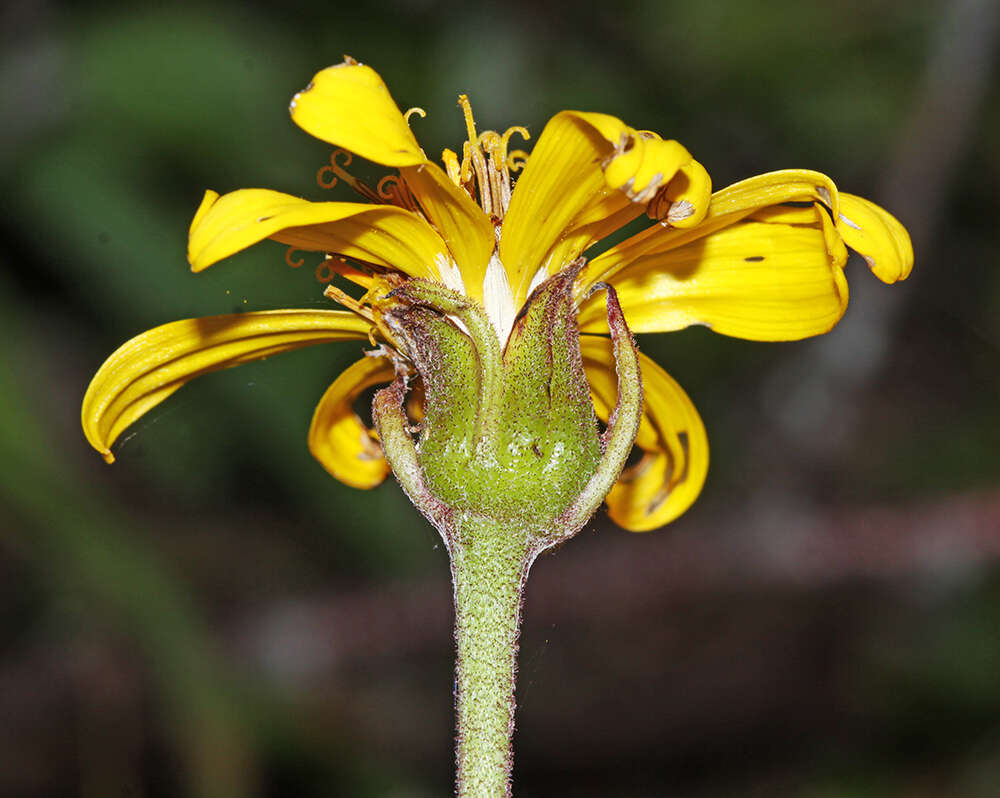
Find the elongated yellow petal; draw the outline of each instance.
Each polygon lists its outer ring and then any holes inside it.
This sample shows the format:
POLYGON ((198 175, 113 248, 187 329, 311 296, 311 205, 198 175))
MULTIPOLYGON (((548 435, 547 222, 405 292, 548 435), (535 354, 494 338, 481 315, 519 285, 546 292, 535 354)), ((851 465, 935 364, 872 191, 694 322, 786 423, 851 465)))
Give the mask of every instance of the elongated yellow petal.
POLYGON ((487 265, 496 243, 493 223, 467 193, 456 185, 441 168, 430 162, 418 166, 406 167, 400 170, 404 180, 419 202, 426 215, 445 241, 461 274, 463 286, 448 285, 454 289, 462 291, 481 303, 483 282, 487 265))
POLYGON ((574 218, 606 186, 599 162, 612 151, 612 146, 595 126, 600 122, 617 141, 617 130, 625 132, 625 125, 613 117, 592 113, 587 120, 572 112, 562 112, 553 117, 544 129, 515 185, 502 227, 499 255, 508 272, 510 282, 518 306, 537 270, 542 266, 551 247, 558 242, 574 218))
POLYGON ((711 199, 710 218, 717 219, 733 214, 740 215, 763 207, 797 201, 821 201, 835 213, 839 208, 839 193, 833 180, 825 174, 813 170, 797 169, 785 169, 754 176, 735 183, 714 193, 711 199))
MULTIPOLYGON (((826 332, 840 319, 847 305, 848 290, 843 268, 847 255, 824 209, 812 208, 812 225, 743 221, 675 249, 643 256, 612 278, 629 325, 634 332, 660 332, 680 329, 695 324, 703 324, 720 333, 752 340, 794 340, 826 332)), ((588 332, 603 331, 606 325, 597 302, 586 300, 580 308, 580 328, 588 332)))
POLYGON ((668 251, 709 235, 765 208, 791 202, 823 202, 835 212, 839 209, 839 197, 836 186, 830 178, 820 172, 793 169, 772 172, 752 177, 731 185, 712 194, 707 213, 696 226, 680 229, 667 226, 656 226, 640 232, 604 252, 590 263, 579 284, 579 296, 586 294, 591 284, 601 280, 606 281, 639 258, 652 253, 668 251))
POLYGON ((910 274, 914 257, 909 234, 899 221, 885 210, 864 198, 844 193, 840 195, 840 210, 836 220, 836 228, 847 245, 862 255, 875 275, 886 284, 905 279, 910 274))
POLYGON ((569 224, 562 238, 552 246, 546 260, 552 270, 558 270, 558 264, 569 263, 585 251, 593 244, 619 229, 643 214, 643 206, 630 200, 624 192, 605 187, 602 191, 595 195, 590 204, 580 211, 569 224))
POLYGON ((316 74, 310 84, 291 100, 290 111, 293 121, 311 135, 380 164, 400 167, 423 163, 426 158, 380 76, 370 67, 354 63, 342 63, 325 69, 316 74))
POLYGON ((268 189, 243 189, 220 196, 208 191, 197 212, 190 231, 188 257, 194 271, 198 272, 227 257, 267 238, 271 238, 303 250, 335 253, 405 272, 411 276, 440 279, 439 268, 451 266, 451 257, 443 240, 419 215, 392 205, 374 205, 345 202, 312 202, 268 189))
MULTIPOLYGON (((514 189, 503 225, 500 244, 500 258, 508 270, 516 301, 520 304, 539 268, 551 273, 565 266, 595 240, 592 235, 605 235, 613 230, 594 216, 595 209, 604 210, 613 221, 625 223, 635 216, 621 213, 623 205, 617 201, 605 202, 608 188, 619 192, 645 210, 683 169, 694 163, 689 153, 679 144, 629 127, 619 119, 605 114, 565 111, 554 116, 545 127, 514 189)), ((709 186, 684 177, 676 195, 687 200, 686 210, 680 217, 695 225, 706 213, 709 186)))
POLYGON ((335 341, 367 338, 370 324, 354 314, 342 311, 283 310, 218 316, 177 321, 151 329, 126 342, 109 357, 94 376, 84 397, 81 414, 83 430, 88 440, 109 463, 114 461, 109 447, 127 427, 194 377, 301 347, 335 341))
POLYGON ((383 357, 365 357, 353 364, 340 374, 327 390, 316 408, 309 431, 308 442, 310 451, 329 473, 345 484, 360 489, 374 488, 382 482, 389 472, 389 467, 374 434, 355 412, 353 405, 361 393, 374 385, 392 382, 396 374, 391 361, 383 357))
MULTIPOLYGON (((644 409, 636 444, 644 453, 638 464, 626 469, 606 499, 611 519, 629 531, 648 531, 660 527, 681 515, 697 498, 705 481, 709 459, 707 435, 699 415, 682 388, 653 361, 640 353, 640 361, 644 391, 644 409)), ((616 398, 615 364, 609 339, 585 335, 581 337, 581 350, 597 416, 606 421, 616 398)))

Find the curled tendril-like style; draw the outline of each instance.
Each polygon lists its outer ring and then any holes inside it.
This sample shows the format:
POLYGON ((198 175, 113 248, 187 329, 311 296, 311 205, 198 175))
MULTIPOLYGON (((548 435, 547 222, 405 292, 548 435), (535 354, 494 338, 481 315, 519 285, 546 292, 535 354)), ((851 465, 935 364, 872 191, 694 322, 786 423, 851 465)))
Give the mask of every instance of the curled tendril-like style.
POLYGON ((317 171, 316 180, 319 187, 323 189, 332 189, 339 182, 338 179, 334 173, 332 167, 328 166, 323 166, 317 171), (326 179, 326 175, 330 175, 329 180, 326 179))
POLYGON ((285 258, 286 264, 292 268, 298 268, 304 265, 304 258, 299 258, 293 261, 292 256, 293 253, 299 251, 294 247, 289 247, 285 254, 285 258))
POLYGON ((341 180, 347 182, 355 191, 371 201, 377 202, 378 195, 366 184, 346 171, 346 167, 352 163, 354 157, 349 151, 342 149, 336 149, 330 155, 330 165, 321 167, 318 171, 316 177, 318 185, 322 188, 327 189, 332 188, 341 180), (338 163, 338 159, 343 156, 343 164, 338 163), (333 176, 327 180, 328 174, 333 176))
POLYGON ((336 272, 330 259, 328 257, 316 267, 315 274, 317 281, 323 284, 329 284, 334 279, 336 272))
POLYGON ((401 190, 400 179, 397 175, 389 174, 380 179, 376 187, 377 192, 380 198, 392 201, 397 201, 397 205, 402 192, 401 190))
POLYGON ((420 107, 412 107, 403 114, 405 122, 409 124, 410 117, 415 114, 419 115, 422 118, 426 118, 427 115, 425 110, 420 107))
POLYGON ((383 177, 375 187, 379 197, 393 204, 415 212, 419 210, 416 202, 404 181, 398 175, 390 174, 383 177))
POLYGON ((346 178, 349 182, 354 179, 344 171, 346 167, 350 165, 353 159, 353 155, 348 151, 341 149, 335 149, 330 156, 330 165, 326 165, 317 170, 316 179, 320 188, 327 189, 333 188, 339 182, 339 178, 346 178), (344 162, 342 166, 336 162, 339 156, 343 156, 344 162), (327 179, 328 174, 330 176, 328 181, 327 179))
POLYGON ((485 130, 478 135, 478 143, 481 148, 486 151, 491 151, 500 144, 501 138, 497 132, 490 130, 485 130))
POLYGON ((514 150, 507 153, 506 164, 507 168, 512 172, 517 172, 521 170, 527 162, 529 155, 525 150, 514 150))
POLYGON ((519 135, 524 141, 530 140, 530 132, 523 126, 514 126, 507 129, 501 138, 501 147, 506 161, 506 157, 508 150, 511 137, 515 134, 519 135))

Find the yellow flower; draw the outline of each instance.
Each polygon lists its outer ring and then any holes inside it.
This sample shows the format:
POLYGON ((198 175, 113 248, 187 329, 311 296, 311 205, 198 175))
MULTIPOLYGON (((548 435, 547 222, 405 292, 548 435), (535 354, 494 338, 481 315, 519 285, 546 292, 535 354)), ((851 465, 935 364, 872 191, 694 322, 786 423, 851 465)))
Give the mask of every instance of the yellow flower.
MULTIPOLYGON (((583 357, 597 413, 606 421, 617 391, 603 301, 590 290, 599 281, 615 286, 630 328, 637 333, 670 331, 701 323, 722 334, 755 340, 795 340, 829 331, 843 315, 849 297, 843 270, 849 246, 862 254, 878 278, 889 283, 905 278, 913 264, 907 231, 887 212, 864 199, 839 192, 830 177, 803 169, 761 174, 711 194, 709 174, 681 145, 603 114, 564 110, 547 122, 531 154, 509 150, 511 136, 529 137, 523 127, 477 133, 467 98, 460 97, 468 134, 460 155, 445 149, 441 167, 425 155, 377 72, 350 59, 322 71, 291 101, 292 120, 307 132, 340 148, 317 177, 346 180, 369 202, 314 202, 262 188, 222 194, 208 191, 191 224, 188 257, 195 272, 269 237, 297 249, 327 253, 326 269, 367 289, 360 301, 331 285, 325 292, 348 310, 286 310, 184 320, 154 328, 121 346, 97 372, 84 399, 82 418, 87 439, 111 462, 110 446, 125 428, 195 376, 308 345, 343 340, 381 340, 388 347, 357 361, 337 378, 319 402, 309 433, 309 448, 331 474, 353 487, 374 488, 389 472, 374 434, 353 411, 353 401, 369 386, 392 381, 398 343, 381 320, 380 301, 392 286, 409 276, 436 280, 482 304, 502 346, 531 290, 607 236, 644 214, 649 227, 593 258, 578 278, 576 291, 583 357), (372 189, 345 172, 352 154, 399 171, 372 189)), ((643 458, 626 470, 607 498, 612 519, 635 532, 659 527, 681 514, 697 497, 707 472, 708 446, 703 424, 686 394, 657 364, 641 357, 646 406, 637 439, 643 458)))

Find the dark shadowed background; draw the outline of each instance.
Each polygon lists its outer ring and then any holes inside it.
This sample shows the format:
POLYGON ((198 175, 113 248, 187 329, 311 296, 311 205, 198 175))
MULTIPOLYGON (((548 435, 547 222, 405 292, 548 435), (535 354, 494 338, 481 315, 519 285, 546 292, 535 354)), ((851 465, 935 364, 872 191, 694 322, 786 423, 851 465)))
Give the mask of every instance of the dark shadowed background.
POLYGON ((436 537, 391 481, 368 493, 332 481, 306 451, 305 436, 315 401, 359 346, 316 347, 211 376, 188 386, 128 432, 110 468, 85 444, 77 417, 89 376, 118 344, 150 326, 190 316, 279 307, 327 307, 311 269, 289 270, 282 246, 265 244, 194 277, 185 263, 186 229, 205 188, 268 187, 319 199, 314 177, 330 150, 290 124, 286 102, 317 70, 350 54, 380 70, 400 105, 428 110, 413 126, 428 153, 462 142, 457 93, 468 92, 482 129, 524 124, 537 136, 549 116, 564 108, 605 111, 682 141, 709 170, 716 186, 779 167, 812 167, 892 210, 913 232, 917 264, 907 284, 883 287, 855 255, 848 268, 853 303, 834 334, 786 345, 747 343, 695 329, 638 342, 681 382, 705 418, 713 463, 702 498, 680 521, 658 532, 632 536, 600 516, 560 552, 537 563, 528 591, 521 657, 515 784, 518 797, 789 796, 796 798, 988 798, 1000 794, 1000 214, 1000 91, 996 81, 999 6, 992 0, 897 0, 568 3, 515 2, 486 9, 435 0, 392 0, 370 9, 335 2, 67 3, 9 0, 0 12, 0 259, 0 760, 2 797, 443 796, 452 788, 452 656, 447 561, 436 537))

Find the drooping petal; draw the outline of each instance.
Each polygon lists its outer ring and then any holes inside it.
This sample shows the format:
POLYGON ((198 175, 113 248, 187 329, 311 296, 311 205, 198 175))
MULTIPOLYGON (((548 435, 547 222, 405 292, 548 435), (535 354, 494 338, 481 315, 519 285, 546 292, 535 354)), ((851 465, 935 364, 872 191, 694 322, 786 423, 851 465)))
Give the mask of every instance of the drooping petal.
POLYGON ((370 324, 354 314, 342 311, 283 310, 218 316, 177 321, 148 330, 125 343, 109 357, 94 376, 84 397, 81 414, 83 430, 88 440, 110 464, 114 459, 109 447, 126 428, 190 380, 203 374, 310 345, 337 341, 367 338, 370 324))
MULTIPOLYGON (((847 254, 824 208, 790 208, 799 221, 811 219, 811 224, 744 220, 680 247, 643 256, 609 280, 617 289, 629 326, 635 332, 660 332, 680 329, 695 324, 704 324, 719 333, 752 340, 794 340, 826 332, 841 318, 848 302, 848 287, 842 270, 847 254)), ((580 325, 585 332, 602 332, 605 326, 599 303, 590 298, 581 304, 580 325)))
POLYGON ((312 202, 268 189, 243 189, 220 196, 211 191, 207 193, 193 220, 190 232, 188 258, 194 271, 199 271, 268 237, 303 250, 336 253, 407 273, 412 276, 440 279, 440 269, 451 267, 451 256, 443 240, 419 215, 393 205, 375 205, 346 202, 312 202))
MULTIPOLYGON (((644 391, 644 407, 636 444, 644 453, 639 462, 626 469, 606 498, 610 516, 617 524, 631 531, 649 531, 672 521, 689 508, 701 491, 707 473, 709 457, 707 436, 701 419, 689 398, 676 382, 652 360, 639 353, 644 391)), ((615 402, 617 390, 614 360, 609 339, 584 335, 581 339, 581 350, 597 416, 606 421, 615 402)))
POLYGON ((912 268, 914 256, 909 234, 900 222, 885 210, 866 199, 843 192, 840 196, 840 209, 836 221, 836 227, 847 246, 859 252, 866 260, 874 274, 885 283, 892 283, 907 278, 912 268))
POLYGON ((731 185, 712 194, 707 213, 696 226, 682 229, 658 225, 638 233, 606 251, 593 260, 584 274, 578 287, 578 295, 585 295, 594 282, 609 280, 612 276, 645 255, 674 249, 733 224, 764 208, 790 202, 824 202, 835 214, 839 208, 839 196, 836 186, 830 178, 819 172, 792 169, 777 171, 756 176, 731 185))
MULTIPOLYGON (((603 203, 608 189, 618 191, 644 211, 662 188, 668 186, 680 170, 692 163, 691 155, 679 144, 630 128, 619 119, 605 114, 565 111, 554 116, 545 127, 514 189, 504 221, 500 244, 500 257, 509 272, 516 299, 520 304, 540 267, 551 274, 580 254, 594 240, 579 230, 600 221, 596 218, 580 218, 596 208, 605 208, 608 215, 618 214, 624 206, 619 202, 603 203), (555 254, 553 250, 568 238, 573 232, 572 245, 562 245, 555 254)), ((677 199, 685 199, 692 211, 684 218, 696 224, 705 213, 709 188, 701 185, 690 197, 680 191, 677 199)), ((603 235, 611 232, 608 228, 591 227, 589 231, 603 235)), ((622 223, 628 221, 628 215, 622 215, 622 223)))
POLYGON ((450 250, 462 278, 462 287, 444 282, 451 288, 462 291, 477 301, 482 301, 483 283, 487 265, 496 243, 493 223, 467 193, 456 185, 441 168, 430 162, 418 166, 406 167, 400 170, 404 180, 430 221, 438 231, 450 250))
POLYGON ((293 121, 311 135, 382 165, 399 167, 420 164, 427 159, 380 76, 371 68, 361 64, 346 62, 325 69, 316 74, 307 87, 294 96, 290 104, 290 111, 293 121))
POLYGON ((354 403, 362 392, 375 385, 393 382, 395 374, 392 362, 385 357, 364 357, 343 371, 330 386, 316 407, 308 435, 309 450, 329 473, 345 484, 360 489, 374 488, 382 482, 389 472, 389 467, 372 430, 368 428, 354 410, 354 403))

